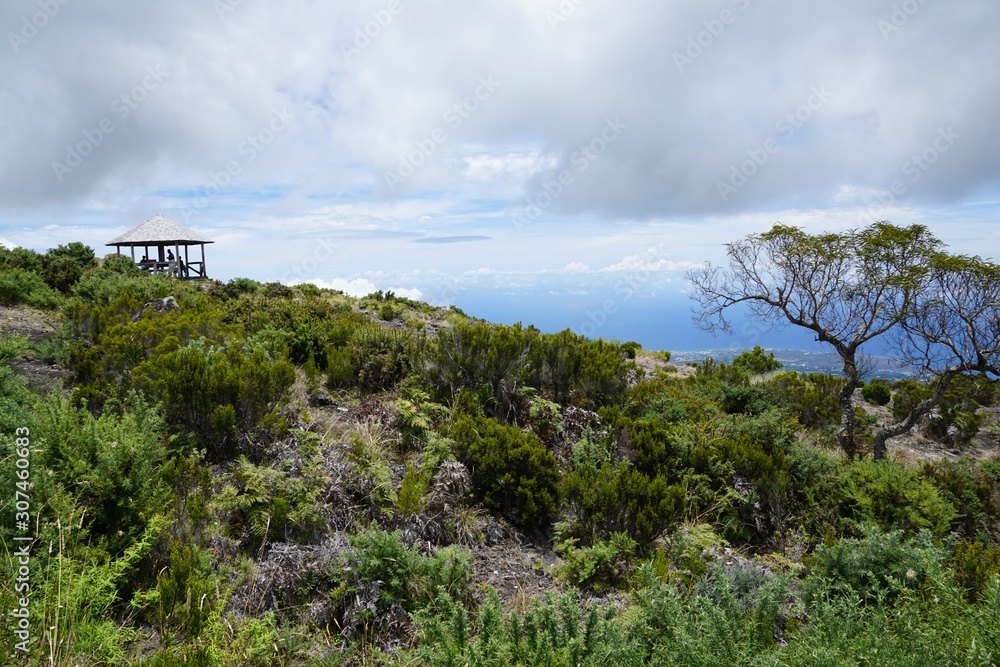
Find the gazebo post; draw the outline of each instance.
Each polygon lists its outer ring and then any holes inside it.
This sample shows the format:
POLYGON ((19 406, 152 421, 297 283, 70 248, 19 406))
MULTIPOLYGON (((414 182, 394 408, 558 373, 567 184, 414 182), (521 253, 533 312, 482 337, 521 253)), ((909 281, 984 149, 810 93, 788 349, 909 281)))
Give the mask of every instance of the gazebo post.
POLYGON ((122 254, 122 246, 128 246, 133 262, 136 262, 137 247, 143 247, 146 254, 144 258, 150 261, 142 266, 156 273, 164 273, 179 278, 190 277, 191 256, 190 247, 194 243, 202 246, 200 268, 197 274, 202 278, 206 278, 205 259, 206 252, 204 246, 214 241, 205 239, 192 230, 183 227, 158 213, 144 222, 144 223, 107 243, 107 247, 114 246, 118 255, 122 254), (180 246, 184 246, 184 254, 182 258, 180 251, 180 246), (150 251, 155 248, 155 254, 150 251))

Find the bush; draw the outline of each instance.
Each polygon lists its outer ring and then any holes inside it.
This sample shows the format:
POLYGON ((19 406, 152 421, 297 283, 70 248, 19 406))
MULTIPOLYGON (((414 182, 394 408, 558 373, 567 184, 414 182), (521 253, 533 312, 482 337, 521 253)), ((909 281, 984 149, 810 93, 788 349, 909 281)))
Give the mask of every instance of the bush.
POLYGON ((1000 572, 1000 549, 993 546, 988 546, 979 541, 962 539, 955 542, 952 555, 949 560, 949 565, 954 574, 955 584, 964 590, 968 601, 973 603, 981 601, 987 591, 990 584, 1000 572))
POLYGON ((113 253, 105 256, 101 262, 100 268, 113 273, 131 277, 136 277, 145 275, 142 269, 128 256, 121 254, 113 253))
POLYGON ((890 402, 891 398, 891 388, 887 381, 879 379, 874 379, 865 385, 862 389, 862 395, 865 400, 873 405, 884 406, 890 402))
POLYGON ((11 306, 23 304, 42 309, 51 309, 57 307, 60 301, 59 294, 46 284, 42 277, 36 273, 17 268, 0 270, 0 305, 11 306))
POLYGON ((635 566, 636 542, 624 533, 613 533, 608 540, 596 540, 591 547, 578 548, 573 538, 556 545, 556 550, 563 559, 563 564, 556 569, 557 576, 572 585, 584 590, 598 592, 611 588, 622 588, 627 584, 635 566))
POLYGON ((40 461, 51 473, 50 482, 70 493, 83 508, 90 534, 104 543, 109 554, 119 554, 143 533, 150 518, 163 509, 168 493, 164 479, 167 454, 163 417, 158 408, 150 406, 140 395, 132 394, 128 397, 126 410, 122 416, 105 414, 96 420, 87 410, 75 408, 59 395, 54 394, 40 406, 37 428, 33 430, 33 441, 41 448, 40 461))
POLYGON ((409 370, 409 336, 402 332, 384 329, 376 325, 360 329, 354 335, 351 347, 351 356, 352 364, 357 370, 357 384, 364 392, 374 392, 391 389, 405 377, 409 370))
POLYGON ((294 367, 285 359, 274 361, 260 347, 247 353, 236 343, 217 348, 199 340, 155 360, 144 363, 135 370, 136 383, 164 403, 167 420, 177 431, 194 433, 206 445, 211 459, 220 460, 248 450, 248 445, 259 448, 277 423, 276 408, 295 378, 294 367))
POLYGON ((772 372, 782 368, 783 364, 775 358, 773 352, 766 354, 763 348, 759 346, 755 346, 752 350, 743 352, 733 359, 732 365, 738 367, 747 369, 751 374, 756 375, 764 374, 772 372))
MULTIPOLYGON (((923 427, 926 433, 936 439, 954 445, 967 444, 978 432, 984 416, 976 411, 983 405, 991 403, 993 399, 993 384, 989 379, 958 376, 953 379, 947 388, 941 401, 927 416, 923 427)), ((903 380, 895 383, 892 404, 893 417, 898 421, 904 419, 916 405, 933 394, 935 383, 925 384, 912 380, 903 380)))
POLYGON ((548 527, 558 502, 559 470, 554 457, 535 436, 516 428, 502 425, 489 418, 458 414, 449 430, 449 436, 456 441, 456 452, 459 458, 472 472, 473 493, 488 509, 499 513, 529 531, 541 531, 548 527))
POLYGON ((868 529, 860 539, 845 538, 833 546, 820 545, 815 552, 815 562, 805 584, 806 599, 812 601, 823 595, 835 596, 852 593, 866 604, 893 604, 898 595, 905 589, 915 590, 929 577, 940 573, 945 552, 934 546, 931 534, 925 530, 910 538, 902 531, 882 532, 876 529, 868 529))
POLYGON ((839 514, 857 525, 874 524, 885 530, 903 529, 910 532, 925 529, 938 536, 944 535, 949 529, 951 522, 956 515, 955 507, 943 498, 935 486, 930 482, 921 478, 917 472, 890 461, 875 461, 866 460, 854 462, 843 468, 839 482, 839 514))
POLYGON ((42 258, 43 272, 46 282, 55 289, 65 294, 69 292, 73 286, 83 275, 87 270, 97 266, 96 256, 91 248, 79 242, 73 242, 67 245, 60 245, 53 249, 48 250, 42 258))
POLYGON ((673 484, 664 476, 648 476, 625 463, 606 463, 600 467, 585 465, 567 473, 563 478, 562 493, 574 519, 569 531, 586 545, 602 539, 608 539, 616 533, 626 534, 643 546, 648 545, 664 531, 677 524, 683 517, 685 490, 681 485, 673 484))
POLYGON ((803 426, 814 428, 821 428, 839 425, 842 416, 838 400, 838 395, 844 383, 843 378, 825 374, 814 373, 804 374, 789 372, 780 372, 769 379, 765 384, 773 404, 785 408, 795 415, 803 426))
POLYGON ((436 337, 425 347, 419 372, 435 400, 451 404, 462 390, 475 393, 483 387, 487 388, 495 402, 489 407, 490 414, 504 423, 509 423, 513 417, 516 389, 522 378, 535 333, 534 330, 524 330, 519 323, 513 326, 492 325, 482 322, 460 322, 451 329, 440 329, 436 337))
POLYGON ((736 414, 743 413, 755 415, 765 411, 771 406, 767 390, 758 385, 732 387, 726 384, 723 389, 722 407, 729 414, 736 414))

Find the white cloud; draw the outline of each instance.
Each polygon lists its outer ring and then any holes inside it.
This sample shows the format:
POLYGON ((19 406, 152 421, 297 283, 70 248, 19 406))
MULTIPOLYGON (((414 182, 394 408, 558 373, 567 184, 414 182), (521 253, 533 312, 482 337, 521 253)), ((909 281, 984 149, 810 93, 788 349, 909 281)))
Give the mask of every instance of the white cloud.
POLYGON ((12 250, 18 247, 17 244, 10 241, 5 238, 0 237, 0 246, 1 246, 9 250, 12 250))
MULTIPOLYGON (((348 279, 337 277, 330 280, 326 280, 317 278, 304 281, 300 280, 289 281, 288 285, 293 285, 305 283, 312 284, 322 289, 338 290, 354 297, 363 297, 380 290, 373 282, 366 278, 356 278, 348 279)), ((397 296, 414 300, 420 300, 424 297, 421 289, 393 287, 381 290, 385 292, 391 291, 397 296)))
POLYGON ((581 262, 571 262, 563 267, 560 272, 567 273, 583 273, 588 272, 592 269, 586 264, 581 262))

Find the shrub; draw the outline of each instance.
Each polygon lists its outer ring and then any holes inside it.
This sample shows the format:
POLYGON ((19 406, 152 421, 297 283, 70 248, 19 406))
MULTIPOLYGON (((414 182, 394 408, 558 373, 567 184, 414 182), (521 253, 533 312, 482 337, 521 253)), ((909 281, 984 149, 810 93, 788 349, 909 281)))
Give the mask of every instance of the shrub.
POLYGON ((331 389, 347 388, 353 385, 356 379, 357 369, 353 362, 350 349, 343 347, 332 347, 329 351, 327 357, 327 386, 331 389))
POLYGON ((68 293, 73 286, 87 270, 97 266, 96 256, 91 248, 79 242, 73 242, 67 245, 60 245, 53 249, 48 250, 42 258, 43 272, 46 282, 55 289, 63 293, 68 293))
POLYGON ((685 490, 682 486, 673 484, 664 476, 650 477, 624 463, 607 463, 599 466, 584 464, 569 472, 563 477, 562 494, 572 512, 573 522, 569 531, 586 545, 601 539, 609 539, 614 533, 624 533, 645 547, 664 531, 679 522, 683 515, 685 490))
POLYGON ((758 375, 772 372, 781 368, 783 364, 775 358, 773 352, 766 354, 763 348, 759 346, 755 346, 752 350, 743 352, 733 359, 732 365, 738 367, 747 369, 751 374, 758 375))
POLYGON ((326 527, 320 509, 319 498, 325 487, 317 462, 304 456, 302 469, 291 471, 275 469, 273 465, 257 466, 241 456, 235 463, 232 474, 222 480, 224 486, 214 501, 228 520, 230 534, 246 547, 258 549, 264 541, 296 541, 307 543, 314 542, 326 527))
POLYGON ((535 436, 516 428, 502 425, 489 418, 458 414, 449 430, 449 436, 455 440, 457 457, 472 471, 473 491, 477 499, 492 511, 498 512, 527 530, 542 530, 548 527, 557 505, 558 497, 559 470, 554 457, 535 436))
POLYGON ((51 482, 72 494, 85 510, 86 521, 92 535, 104 542, 109 553, 118 554, 142 534, 149 519, 163 508, 168 492, 164 482, 166 451, 163 417, 158 408, 150 406, 142 397, 133 393, 128 396, 127 409, 121 416, 105 414, 95 419, 88 411, 72 407, 67 400, 55 393, 41 405, 33 441, 41 448, 40 461, 51 473, 51 482))
POLYGON ((862 395, 865 400, 872 404, 880 406, 884 406, 888 404, 892 398, 890 386, 887 381, 879 379, 874 379, 865 385, 862 389, 862 395))
POLYGON ((105 256, 101 261, 100 268, 111 272, 126 276, 135 277, 144 275, 144 273, 134 261, 128 256, 121 254, 113 253, 105 256))
POLYGON ((492 325, 482 322, 460 322, 451 329, 441 329, 424 349, 420 367, 420 375, 429 388, 435 400, 451 404, 462 390, 476 392, 486 386, 495 402, 489 410, 494 417, 505 423, 512 421, 516 389, 523 375, 535 332, 523 329, 519 323, 513 326, 492 325))
POLYGON ((906 589, 916 590, 928 577, 940 573, 945 552, 934 545, 931 534, 925 530, 910 538, 902 531, 881 532, 877 529, 867 529, 860 539, 845 538, 832 546, 820 545, 815 552, 815 562, 805 584, 806 600, 815 600, 821 596, 833 596, 851 593, 867 604, 893 604, 900 592, 906 589))
POLYGON ((944 499, 932 483, 920 477, 918 472, 904 467, 891 461, 875 461, 865 460, 855 462, 843 468, 838 485, 839 515, 858 524, 875 524, 886 530, 900 529, 910 531, 926 529, 935 535, 945 535, 957 512, 950 502, 944 499))
POLYGON ((979 541, 962 539, 955 542, 952 554, 949 560, 949 565, 954 574, 955 584, 964 590, 968 601, 973 603, 978 602, 984 597, 991 582, 1000 572, 1000 549, 994 546, 988 546, 979 541))
POLYGON ((36 273, 17 268, 0 270, 0 305, 11 306, 23 304, 43 309, 51 309, 56 307, 60 301, 59 295, 36 273))
POLYGON ((722 407, 729 414, 736 414, 743 413, 754 415, 761 413, 771 407, 767 390, 758 385, 732 387, 726 384, 723 388, 722 407))
POLYGON ((611 588, 621 588, 626 585, 635 567, 635 554, 637 543, 624 533, 614 533, 606 540, 597 540, 589 547, 578 548, 574 539, 567 540, 556 545, 556 550, 563 559, 563 564, 556 569, 556 576, 581 589, 598 592, 611 588))
POLYGON ((409 370, 408 335, 399 331, 383 329, 378 326, 370 326, 358 330, 353 337, 351 348, 352 364, 357 370, 357 384, 364 392, 373 392, 390 389, 403 379, 409 370))
POLYGON ((765 384, 773 404, 785 408, 795 415, 803 426, 818 428, 840 425, 841 412, 838 400, 838 394, 844 384, 844 379, 830 375, 816 373, 802 374, 791 372, 780 372, 769 379, 765 384))
POLYGON ((271 360, 263 349, 244 352, 241 346, 233 344, 217 348, 200 341, 193 342, 154 361, 146 362, 135 370, 136 383, 164 403, 167 419, 177 431, 194 433, 208 448, 209 457, 215 460, 223 459, 248 449, 247 445, 259 447, 278 422, 276 408, 295 379, 294 367, 286 360, 271 360))

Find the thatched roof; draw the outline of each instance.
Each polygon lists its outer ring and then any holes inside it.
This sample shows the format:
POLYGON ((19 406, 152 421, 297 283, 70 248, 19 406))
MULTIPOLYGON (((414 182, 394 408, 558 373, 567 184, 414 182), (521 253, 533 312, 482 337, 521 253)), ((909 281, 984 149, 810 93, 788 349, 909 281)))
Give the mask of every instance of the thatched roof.
POLYGON ((156 214, 140 225, 122 234, 106 244, 108 246, 135 246, 158 245, 191 245, 209 243, 214 243, 202 237, 195 232, 182 226, 160 214, 156 214))

